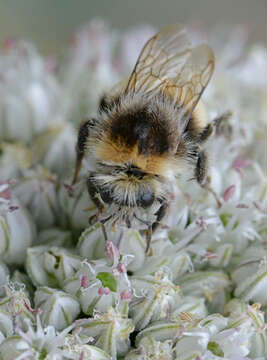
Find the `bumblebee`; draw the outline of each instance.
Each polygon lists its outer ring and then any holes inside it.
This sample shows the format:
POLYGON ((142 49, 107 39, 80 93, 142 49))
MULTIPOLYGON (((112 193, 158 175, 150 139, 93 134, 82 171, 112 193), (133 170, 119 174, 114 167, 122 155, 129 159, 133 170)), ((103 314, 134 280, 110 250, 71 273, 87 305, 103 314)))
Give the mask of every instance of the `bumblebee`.
POLYGON ((200 100, 214 70, 214 53, 205 43, 194 47, 189 40, 185 30, 181 25, 171 25, 161 31, 148 40, 141 52, 131 75, 113 88, 110 92, 104 95, 100 102, 98 116, 83 123, 80 128, 76 148, 77 152, 76 167, 72 184, 75 184, 85 155, 94 169, 88 175, 87 184, 90 197, 98 208, 102 225, 110 220, 113 224, 120 222, 131 228, 134 220, 147 227, 147 251, 149 251, 151 236, 166 214, 170 200, 170 185, 180 173, 192 171, 194 179, 203 187, 213 192, 219 205, 219 199, 210 186, 209 165, 207 155, 202 145, 213 134, 215 122, 208 123, 204 108, 200 100), (147 212, 153 213, 151 217, 146 216, 147 212))

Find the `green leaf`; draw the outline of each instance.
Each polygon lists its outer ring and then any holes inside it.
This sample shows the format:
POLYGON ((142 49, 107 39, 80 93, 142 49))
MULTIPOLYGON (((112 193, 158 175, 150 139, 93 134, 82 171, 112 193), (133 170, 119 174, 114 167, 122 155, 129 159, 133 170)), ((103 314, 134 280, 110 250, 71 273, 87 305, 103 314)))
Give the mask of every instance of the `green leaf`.
POLYGON ((225 227, 226 227, 229 221, 232 216, 231 214, 227 213, 222 213, 220 216, 220 218, 224 226, 225 227))
POLYGON ((117 288, 117 282, 113 275, 111 273, 105 272, 99 272, 96 278, 100 280, 103 286, 104 287, 108 287, 112 292, 116 292, 117 288))
POLYGON ((219 357, 224 357, 224 354, 220 347, 216 342, 212 341, 211 340, 208 344, 207 349, 213 353, 215 355, 219 357))

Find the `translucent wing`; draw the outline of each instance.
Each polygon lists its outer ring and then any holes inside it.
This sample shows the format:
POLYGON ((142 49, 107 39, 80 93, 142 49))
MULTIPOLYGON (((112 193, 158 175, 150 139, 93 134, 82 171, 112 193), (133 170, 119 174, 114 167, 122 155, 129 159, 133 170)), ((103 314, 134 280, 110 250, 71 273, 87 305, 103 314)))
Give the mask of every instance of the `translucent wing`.
POLYGON ((138 93, 142 93, 153 96, 161 92, 170 96, 177 106, 183 110, 186 118, 190 118, 191 114, 198 102, 213 73, 214 65, 214 56, 212 51, 208 46, 203 44, 195 47, 192 46, 187 36, 185 29, 180 25, 171 25, 153 36, 145 45, 137 61, 126 88, 126 92, 138 93))

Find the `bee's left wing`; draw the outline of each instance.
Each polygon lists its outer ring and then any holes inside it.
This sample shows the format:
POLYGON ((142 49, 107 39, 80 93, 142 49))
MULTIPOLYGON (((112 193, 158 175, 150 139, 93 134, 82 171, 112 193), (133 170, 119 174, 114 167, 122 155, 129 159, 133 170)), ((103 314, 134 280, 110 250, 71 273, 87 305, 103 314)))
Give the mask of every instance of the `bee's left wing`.
POLYGON ((141 93, 152 96, 161 93, 168 95, 174 102, 176 106, 184 112, 184 120, 182 125, 185 129, 193 111, 210 79, 214 69, 214 56, 212 50, 205 44, 193 47, 187 36, 185 29, 180 25, 172 25, 153 36, 145 45, 139 57, 132 73, 125 91, 133 93, 141 93))

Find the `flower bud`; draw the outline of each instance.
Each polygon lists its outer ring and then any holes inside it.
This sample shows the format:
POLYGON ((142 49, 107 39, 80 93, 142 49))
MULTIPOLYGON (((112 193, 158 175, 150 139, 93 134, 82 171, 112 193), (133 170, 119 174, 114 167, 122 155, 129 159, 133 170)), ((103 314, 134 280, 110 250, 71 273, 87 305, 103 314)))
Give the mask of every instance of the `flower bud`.
POLYGON ((171 341, 168 341, 168 340, 164 342, 156 341, 151 337, 147 336, 149 337, 145 337, 140 341, 138 349, 133 350, 129 352, 125 358, 125 360, 135 360, 146 359, 163 360, 161 359, 168 360, 172 360, 173 358, 173 352, 172 345, 171 341))
POLYGON ((58 197, 60 208, 60 219, 63 226, 73 231, 78 233, 88 227, 89 221, 97 212, 96 206, 92 201, 89 196, 85 178, 74 186, 70 186, 71 179, 68 183, 60 184, 59 192, 58 193, 58 197))
POLYGON ((42 245, 52 245, 50 246, 69 248, 72 244, 73 246, 72 239, 72 235, 70 231, 68 230, 63 230, 59 228, 49 228, 43 230, 39 232, 38 237, 36 243, 42 245))
POLYGON ((0 343, 2 343, 4 339, 9 337, 13 335, 13 322, 12 315, 0 310, 0 343))
POLYGON ((33 241, 36 235, 36 231, 35 226, 28 212, 13 195, 13 192, 11 193, 7 184, 0 185, 0 253, 3 260, 8 264, 23 264, 26 256, 26 251, 33 241), (6 197, 4 196, 5 192, 1 192, 1 188, 6 187, 6 197))
POLYGON ((43 245, 34 247, 28 249, 27 254, 26 268, 28 274, 35 286, 40 286, 44 285, 53 287, 57 287, 61 288, 64 281, 74 275, 80 265, 82 259, 63 248, 52 247, 43 245))
POLYGON ((44 61, 40 56, 33 45, 29 43, 21 41, 17 41, 5 51, 0 53, 0 71, 3 75, 0 85, 1 96, 0 105, 1 112, 0 121, 0 138, 6 140, 17 140, 30 141, 35 134, 41 131, 50 124, 55 123, 60 92, 56 79, 51 74, 46 68, 44 61))
POLYGON ((96 260, 104 257, 105 255, 105 241, 101 227, 101 223, 97 223, 93 225, 84 230, 79 239, 78 245, 77 245, 79 253, 83 258, 87 258, 89 260, 96 260))
POLYGON ((6 143, 2 142, 4 143, 0 143, 0 181, 8 181, 9 179, 18 178, 24 170, 30 166, 32 162, 32 155, 29 149, 23 144, 18 142, 14 143, 6 143))
POLYGON ((129 271, 135 271, 138 269, 142 268, 143 265, 146 257, 145 251, 146 247, 146 242, 145 237, 141 236, 140 232, 138 230, 130 229, 129 230, 125 230, 119 244, 119 249, 121 253, 127 255, 131 255, 131 258, 129 258, 129 264, 127 267, 129 271))
MULTIPOLYGON (((242 264, 241 265, 238 272, 238 279, 243 279, 242 282, 237 281, 235 290, 234 295, 239 298, 247 302, 249 301, 258 302, 264 306, 267 306, 267 296, 266 292, 267 280, 267 263, 265 259, 261 261, 254 261, 242 264), (242 269, 242 274, 240 273, 242 269)), ((235 272, 233 272, 232 277, 236 283, 236 281, 235 272)))
POLYGON ((92 336, 96 341, 95 345, 99 347, 108 353, 114 360, 118 356, 122 356, 126 354, 129 348, 130 344, 129 335, 134 329, 132 321, 120 313, 115 311, 112 307, 105 313, 97 315, 92 319, 84 320, 81 324, 81 333, 88 336, 92 336))
POLYGON ((37 167, 39 168, 25 170, 23 179, 16 183, 13 188, 15 196, 16 195, 24 206, 28 208, 34 219, 39 229, 43 229, 51 226, 56 223, 59 211, 56 196, 56 180, 48 171, 41 167, 37 167))
POLYGON ((229 287, 230 283, 229 279, 228 279, 227 275, 222 272, 216 271, 194 271, 196 272, 186 274, 180 279, 179 284, 181 287, 182 291, 185 295, 198 296, 202 296, 206 297, 208 301, 212 301, 214 295, 223 289, 229 287))
POLYGON ((58 125, 47 129, 34 139, 33 146, 32 145, 33 153, 33 163, 41 162, 47 169, 61 177, 67 176, 72 174, 74 168, 76 155, 75 152, 75 147, 77 139, 77 134, 73 127, 70 123, 62 123, 58 125))
POLYGON ((65 329, 68 325, 72 324, 80 312, 80 306, 78 301, 72 296, 62 291, 57 290, 47 287, 41 287, 36 290, 34 298, 35 307, 38 307, 42 310, 41 317, 42 322, 45 326, 50 325, 54 326, 58 330, 65 329))
POLYGON ((171 313, 179 301, 180 299, 180 292, 179 287, 174 285, 163 272, 157 272, 154 277, 149 275, 142 277, 132 277, 131 281, 134 297, 130 304, 130 310, 129 314, 133 321, 137 330, 140 330, 146 327, 150 322, 163 319, 167 317, 168 313, 171 313))
POLYGON ((6 285, 8 281, 9 277, 9 270, 5 263, 1 261, 0 262, 0 295, 2 298, 5 294, 4 284, 5 285, 6 285))
POLYGON ((88 360, 112 360, 111 358, 106 352, 99 348, 95 346, 83 344, 82 345, 78 344, 75 344, 75 345, 63 347, 64 352, 67 356, 71 356, 71 359, 76 360, 83 360, 81 359, 88 360))

